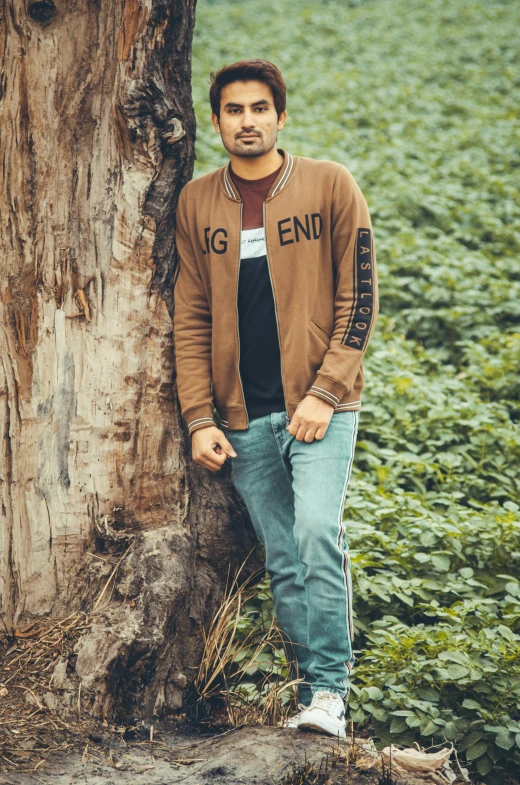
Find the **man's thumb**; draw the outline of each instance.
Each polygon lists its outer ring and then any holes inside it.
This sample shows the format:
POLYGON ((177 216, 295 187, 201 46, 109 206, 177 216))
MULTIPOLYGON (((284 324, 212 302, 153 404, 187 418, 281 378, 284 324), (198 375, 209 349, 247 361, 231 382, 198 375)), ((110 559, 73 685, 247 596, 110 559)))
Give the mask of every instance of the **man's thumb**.
POLYGON ((218 444, 229 457, 236 457, 237 454, 223 433, 217 440, 218 444))

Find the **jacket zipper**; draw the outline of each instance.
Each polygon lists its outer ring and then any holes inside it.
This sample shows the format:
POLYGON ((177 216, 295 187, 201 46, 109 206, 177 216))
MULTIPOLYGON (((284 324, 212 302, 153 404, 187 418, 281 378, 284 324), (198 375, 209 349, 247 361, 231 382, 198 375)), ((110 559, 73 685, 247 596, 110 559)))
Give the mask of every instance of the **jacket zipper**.
POLYGON ((265 238, 265 246, 267 265, 271 284, 275 314, 277 328, 280 358, 280 368, 285 407, 288 413, 288 410, 283 381, 282 360, 282 355, 280 333, 277 311, 276 301, 268 254, 267 243, 266 204, 264 200, 263 207, 263 218, 265 238))
POLYGON ((241 242, 243 207, 243 202, 240 203, 240 224, 239 231, 238 254, 238 268, 236 290, 236 312, 238 352, 238 358, 237 369, 242 393, 244 408, 246 415, 246 423, 249 427, 249 418, 246 405, 244 390, 240 373, 240 336, 239 323, 238 300, 238 291, 241 260, 241 242))

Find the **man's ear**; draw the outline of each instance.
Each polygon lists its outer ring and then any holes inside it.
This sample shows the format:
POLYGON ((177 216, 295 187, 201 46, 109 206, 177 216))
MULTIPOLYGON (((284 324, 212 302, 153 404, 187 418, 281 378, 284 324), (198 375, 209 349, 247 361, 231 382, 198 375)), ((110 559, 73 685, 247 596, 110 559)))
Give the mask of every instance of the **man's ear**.
POLYGON ((280 115, 278 119, 277 130, 282 130, 285 124, 287 117, 287 113, 285 109, 280 115))
POLYGON ((215 113, 212 113, 211 118, 212 123, 216 133, 220 134, 221 132, 220 130, 219 119, 215 113))

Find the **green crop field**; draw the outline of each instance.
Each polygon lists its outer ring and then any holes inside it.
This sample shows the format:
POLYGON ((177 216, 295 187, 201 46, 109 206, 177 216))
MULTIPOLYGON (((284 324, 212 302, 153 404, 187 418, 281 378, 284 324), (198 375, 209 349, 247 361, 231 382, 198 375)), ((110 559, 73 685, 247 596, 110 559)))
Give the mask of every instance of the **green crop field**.
MULTIPOLYGON (((288 86, 288 121, 278 143, 295 154, 345 163, 359 183, 371 211, 380 281, 381 313, 365 361, 366 382, 354 468, 344 513, 353 565, 356 662, 348 711, 358 731, 370 733, 381 747, 388 743, 429 745, 452 741, 474 781, 497 782, 520 771, 520 210, 518 193, 520 165, 520 38, 516 2, 415 2, 411 0, 323 0, 316 4, 301 0, 199 0, 193 54, 193 91, 198 124, 196 176, 224 164, 228 158, 209 122, 209 72, 235 60, 256 56, 273 60, 282 70, 288 86)), ((259 615, 273 612, 265 588, 258 601, 259 615)), ((255 668, 251 669, 243 695, 255 696, 255 668)), ((266 659, 258 669, 280 668, 280 658, 266 659)))

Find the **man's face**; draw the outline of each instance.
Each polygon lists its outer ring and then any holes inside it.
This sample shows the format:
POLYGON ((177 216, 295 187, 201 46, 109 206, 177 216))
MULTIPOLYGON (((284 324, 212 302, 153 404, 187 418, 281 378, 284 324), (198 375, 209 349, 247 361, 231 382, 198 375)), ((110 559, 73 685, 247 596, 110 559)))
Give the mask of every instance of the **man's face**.
POLYGON ((272 150, 276 143, 277 131, 283 128, 286 117, 285 110, 278 118, 272 93, 267 85, 259 81, 238 81, 225 86, 221 92, 220 119, 212 113, 212 121, 216 132, 221 134, 223 145, 230 154, 243 157, 261 156, 272 150))

